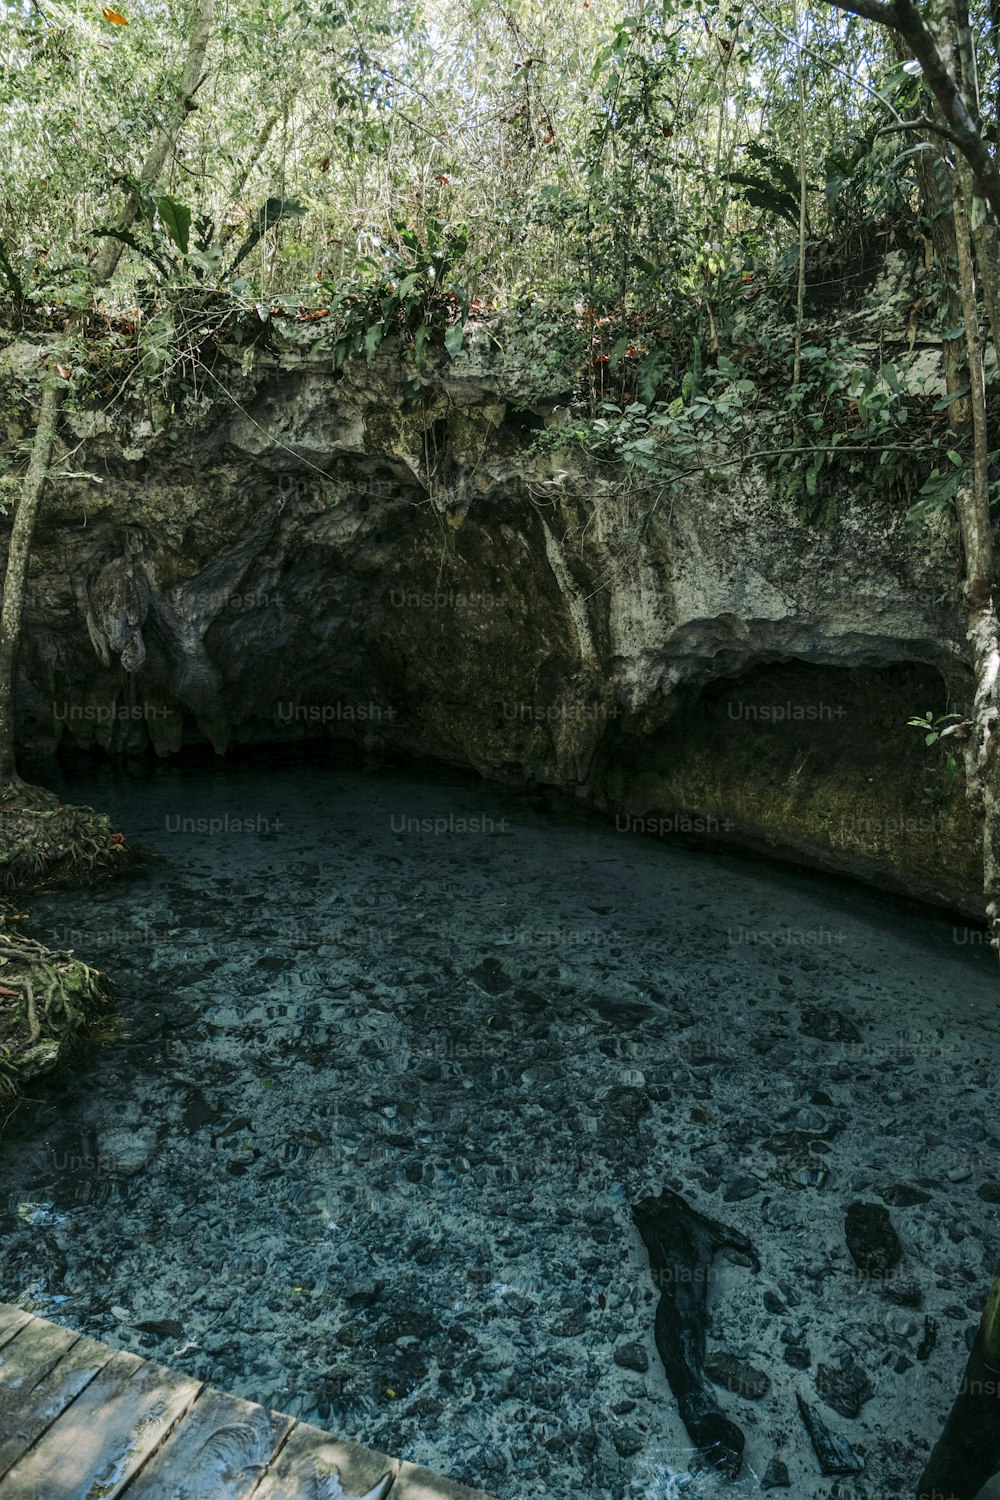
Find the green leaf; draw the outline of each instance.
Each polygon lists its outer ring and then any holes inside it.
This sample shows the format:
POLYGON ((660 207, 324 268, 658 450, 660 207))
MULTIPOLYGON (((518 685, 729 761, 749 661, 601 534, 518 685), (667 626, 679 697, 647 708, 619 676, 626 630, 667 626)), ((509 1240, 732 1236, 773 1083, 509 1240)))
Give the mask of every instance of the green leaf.
POLYGON ((253 229, 240 247, 229 269, 230 276, 259 241, 265 233, 284 220, 304 216, 306 209, 295 200, 274 196, 268 198, 258 211, 253 229))
POLYGON ((168 195, 163 195, 156 200, 157 213, 161 223, 178 250, 184 255, 188 253, 190 231, 192 216, 190 208, 168 195))
POLYGON ((771 148, 759 141, 753 141, 746 146, 746 153, 769 173, 771 180, 782 184, 790 194, 797 195, 799 188, 798 172, 795 166, 771 148))
POLYGON ((774 213, 797 226, 799 218, 799 204, 798 199, 765 178, 742 172, 727 173, 724 180, 742 189, 742 195, 747 203, 766 212, 774 213))
POLYGON ((462 348, 464 339, 464 329, 462 325, 456 322, 448 327, 444 336, 444 346, 450 357, 455 358, 462 348))
POLYGON ((383 328, 381 323, 374 323, 368 329, 364 338, 364 350, 367 362, 371 363, 383 337, 383 328))
POLYGON ((969 393, 970 385, 966 383, 937 402, 932 409, 935 413, 946 409, 969 393))

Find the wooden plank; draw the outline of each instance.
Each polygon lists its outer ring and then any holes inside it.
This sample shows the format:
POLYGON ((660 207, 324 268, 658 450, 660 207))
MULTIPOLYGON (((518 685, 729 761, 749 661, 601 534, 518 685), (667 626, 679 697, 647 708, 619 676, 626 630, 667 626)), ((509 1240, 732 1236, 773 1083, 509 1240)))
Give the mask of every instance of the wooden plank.
MULTIPOLYGON (((37 1441, 111 1358, 113 1352, 106 1346, 86 1338, 77 1338, 52 1368, 34 1382, 22 1382, 13 1388, 6 1382, 10 1365, 0 1369, 0 1478, 37 1441)), ((35 1330, 29 1328, 8 1352, 14 1355, 22 1344, 36 1339, 35 1330)), ((40 1331, 53 1325, 40 1324, 40 1331)))
POLYGON ((207 1387, 174 1431, 126 1487, 125 1500, 249 1500, 273 1456, 291 1431, 295 1419, 207 1387))
POLYGON ((56 1421, 9 1471, 0 1485, 2 1500, 114 1500, 194 1401, 201 1388, 200 1383, 121 1351, 114 1353, 102 1369, 56 1421))
POLYGON ((407 1461, 402 1463, 391 1492, 391 1500, 495 1500, 483 1491, 471 1489, 462 1484, 436 1474, 422 1467, 407 1461))
POLYGON ((187 1500, 440 1500, 495 1500, 491 1496, 306 1425, 284 1415, 210 1388, 129 1353, 118 1351, 9 1305, 0 1304, 0 1500, 187 1500))
POLYGON ((17 1415, 24 1395, 44 1379, 81 1336, 75 1331, 33 1318, 0 1352, 0 1423, 5 1423, 17 1415))
POLYGON ((252 1491, 253 1500, 386 1500, 399 1466, 398 1462, 387 1455, 336 1439, 326 1432, 301 1424, 294 1427, 289 1438, 257 1488, 252 1491))
POLYGON ((32 1321, 32 1314, 10 1305, 0 1303, 0 1348, 32 1321))

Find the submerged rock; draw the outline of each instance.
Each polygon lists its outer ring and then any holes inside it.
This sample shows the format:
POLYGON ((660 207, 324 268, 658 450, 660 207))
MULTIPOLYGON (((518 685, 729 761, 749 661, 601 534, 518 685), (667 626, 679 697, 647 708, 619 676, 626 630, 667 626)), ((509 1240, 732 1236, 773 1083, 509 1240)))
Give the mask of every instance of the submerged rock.
POLYGON ((644 1374, 649 1368, 648 1356, 644 1346, 636 1340, 618 1346, 614 1352, 614 1362, 623 1368, 644 1374))
POLYGON ((902 1271, 885 1279, 881 1285, 881 1291, 886 1298, 901 1307, 919 1307, 923 1300, 923 1292, 919 1282, 914 1275, 902 1271))
POLYGON ((863 1471, 864 1463, 854 1452, 849 1442, 841 1436, 830 1431, 812 1406, 811 1408, 798 1393, 796 1398, 800 1414, 805 1425, 823 1474, 834 1476, 855 1474, 863 1471))
POLYGON ((845 1233, 848 1250, 860 1270, 871 1275, 883 1275, 895 1268, 902 1256, 902 1247, 887 1210, 883 1205, 855 1202, 848 1207, 845 1223, 845 1233))
POLYGON ((748 1400, 760 1400, 770 1389, 771 1383, 768 1375, 736 1356, 725 1352, 718 1351, 707 1354, 705 1362, 705 1370, 712 1382, 748 1400))
POLYGON ((931 1201, 931 1194, 923 1189, 910 1184, 900 1182, 893 1184, 881 1191, 880 1195, 886 1204, 897 1207, 907 1207, 921 1205, 931 1201))
POLYGON ((624 1425, 613 1430, 612 1439, 615 1447, 620 1456, 627 1457, 636 1453, 642 1448, 644 1440, 642 1435, 635 1427, 624 1425))
POLYGON ((856 1418, 860 1416, 862 1405, 874 1395, 875 1388, 869 1374, 851 1357, 843 1367, 837 1368, 821 1363, 817 1367, 815 1379, 816 1389, 829 1406, 847 1418, 856 1418))
POLYGON ((760 1195, 763 1190, 763 1185, 759 1180, 753 1177, 741 1175, 729 1180, 724 1187, 722 1193, 723 1201, 727 1203, 744 1201, 760 1195))
POLYGON ((760 1263, 747 1236, 692 1209, 679 1194, 665 1188, 657 1198, 641 1199, 631 1211, 646 1247, 654 1280, 661 1290, 654 1321, 655 1341, 682 1419, 703 1460, 731 1479, 740 1473, 745 1437, 741 1429, 718 1409, 704 1375, 705 1345, 708 1316, 708 1283, 716 1254, 728 1247, 748 1256, 756 1270, 760 1263))
POLYGON ((128 1128, 123 1126, 107 1128, 97 1134, 97 1159, 100 1170, 113 1175, 132 1176, 142 1171, 155 1151, 157 1138, 155 1129, 151 1127, 128 1128))
POLYGON ((858 1042, 861 1038, 861 1034, 856 1024, 837 1009, 809 1009, 802 1013, 799 1030, 802 1034, 820 1040, 833 1043, 858 1042))
POLYGON ((776 1457, 772 1457, 768 1464, 762 1477, 761 1483, 763 1490, 769 1490, 777 1488, 790 1488, 791 1483, 787 1466, 783 1461, 776 1457))

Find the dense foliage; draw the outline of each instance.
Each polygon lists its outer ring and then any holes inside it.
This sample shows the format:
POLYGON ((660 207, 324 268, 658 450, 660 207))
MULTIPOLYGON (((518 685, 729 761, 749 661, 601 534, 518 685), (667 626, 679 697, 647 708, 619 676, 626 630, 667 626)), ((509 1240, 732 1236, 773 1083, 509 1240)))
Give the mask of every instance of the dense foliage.
MULTIPOLYGON (((359 0, 236 0, 218 13, 205 73, 162 180, 151 190, 135 181, 145 145, 168 111, 187 30, 182 9, 139 0, 115 9, 80 0, 18 0, 3 11, 0 131, 17 148, 0 154, 0 310, 10 329, 56 328, 94 296, 88 273, 103 235, 117 235, 129 248, 104 296, 103 354, 82 353, 66 381, 107 397, 130 372, 190 388, 199 356, 223 340, 249 346, 281 317, 321 323, 338 359, 372 356, 387 335, 400 336, 418 373, 435 343, 457 354, 469 316, 532 319, 539 329, 539 377, 559 365, 572 372, 576 442, 667 483, 715 438, 764 449, 800 495, 805 515, 830 514, 830 473, 879 465, 920 511, 950 500, 963 462, 963 434, 949 429, 949 402, 908 389, 896 366, 911 349, 917 323, 873 355, 830 325, 891 249, 899 252, 922 338, 954 330, 953 268, 930 255, 932 228, 919 172, 942 153, 931 141, 890 128, 926 111, 925 84, 886 31, 821 4, 803 10, 790 0, 677 0, 629 5, 626 0, 359 0), (115 227, 129 197, 141 210, 127 229, 115 227)), ((988 109, 1000 92, 996 54, 983 45, 979 80, 988 109)))

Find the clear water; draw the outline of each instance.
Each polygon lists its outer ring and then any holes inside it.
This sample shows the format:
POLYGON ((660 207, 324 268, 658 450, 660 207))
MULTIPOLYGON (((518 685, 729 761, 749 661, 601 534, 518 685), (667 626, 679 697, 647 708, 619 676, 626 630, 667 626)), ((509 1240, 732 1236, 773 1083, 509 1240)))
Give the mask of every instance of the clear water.
POLYGON ((668 1183, 701 1209, 748 1233, 763 1261, 760 1274, 723 1256, 711 1278, 711 1342, 770 1375, 770 1392, 756 1402, 720 1389, 720 1406, 747 1431, 747 1466, 734 1494, 754 1494, 772 1457, 786 1461, 796 1496, 829 1494, 794 1406, 798 1390, 857 1448, 878 1494, 909 1493, 956 1389, 996 1254, 997 1205, 979 1195, 1000 1177, 994 1082, 1000 1027, 994 964, 967 931, 846 885, 632 835, 558 804, 445 773, 361 772, 302 759, 93 771, 67 780, 64 794, 111 810, 120 827, 163 857, 134 883, 35 900, 34 931, 115 974, 128 1033, 24 1113, 1 1153, 0 1296, 223 1387, 509 1497, 664 1497, 715 1492, 712 1480, 688 1477, 689 1448, 651 1338, 656 1293, 628 1204, 668 1183), (845 1208, 905 1182, 927 1200, 890 1208, 922 1305, 906 1309, 853 1272, 842 1234, 845 1208), (874 1392, 852 1420, 824 1405, 816 1380, 852 1356, 870 1372, 874 1392), (646 1373, 615 1363, 615 1348, 636 1340, 647 1350, 646 1373), (930 1357, 917 1358, 929 1315, 938 1329, 930 1357), (786 1361, 788 1342, 810 1350, 807 1368, 786 1361))

